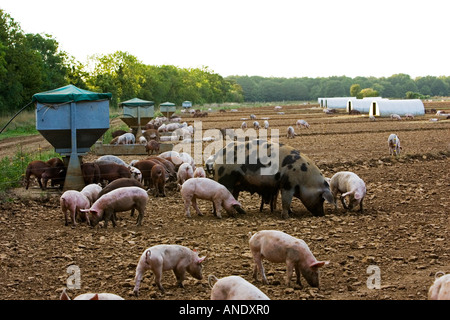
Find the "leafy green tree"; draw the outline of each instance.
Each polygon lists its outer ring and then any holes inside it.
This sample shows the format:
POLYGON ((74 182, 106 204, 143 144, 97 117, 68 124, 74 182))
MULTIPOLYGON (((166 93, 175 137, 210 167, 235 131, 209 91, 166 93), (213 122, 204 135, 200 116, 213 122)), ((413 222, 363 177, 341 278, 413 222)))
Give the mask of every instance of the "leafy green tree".
POLYGON ((358 84, 353 84, 350 88, 350 96, 355 97, 359 96, 358 95, 361 91, 361 86, 358 84))
POLYGON ((365 88, 360 91, 359 95, 361 98, 370 97, 375 97, 379 96, 379 92, 371 88, 365 88))

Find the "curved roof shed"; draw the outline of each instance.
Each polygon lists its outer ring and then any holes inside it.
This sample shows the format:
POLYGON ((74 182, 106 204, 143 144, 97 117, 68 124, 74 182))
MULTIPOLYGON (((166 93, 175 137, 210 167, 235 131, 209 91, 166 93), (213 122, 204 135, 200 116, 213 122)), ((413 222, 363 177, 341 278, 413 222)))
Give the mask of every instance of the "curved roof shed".
POLYGON ((324 98, 325 102, 324 107, 331 109, 345 109, 347 108, 347 104, 349 100, 352 100, 353 101, 358 99, 355 97, 333 97, 331 98, 324 98))
POLYGON ((350 100, 348 100, 346 109, 348 113, 352 110, 356 110, 362 113, 368 114, 372 101, 385 99, 386 98, 378 97, 366 97, 362 99, 350 100))
POLYGON ((371 106, 369 112, 369 116, 379 116, 384 117, 389 116, 392 114, 397 114, 403 116, 408 113, 415 115, 413 116, 421 115, 425 115, 425 108, 422 101, 419 99, 409 99, 405 100, 378 100, 372 101, 371 106))

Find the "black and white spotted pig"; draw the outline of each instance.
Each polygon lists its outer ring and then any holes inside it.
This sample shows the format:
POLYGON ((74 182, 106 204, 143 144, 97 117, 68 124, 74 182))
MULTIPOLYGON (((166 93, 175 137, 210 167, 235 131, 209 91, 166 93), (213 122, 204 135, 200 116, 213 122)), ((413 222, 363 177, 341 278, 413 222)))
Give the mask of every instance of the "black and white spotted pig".
POLYGON ((291 147, 268 142, 263 140, 254 140, 247 142, 237 142, 229 144, 215 155, 214 170, 214 179, 228 188, 237 200, 240 191, 247 191, 252 194, 257 193, 264 198, 268 198, 269 194, 276 195, 280 190, 282 202, 282 218, 287 218, 293 197, 299 198, 308 210, 315 216, 324 216, 323 202, 335 203, 329 185, 317 166, 308 157, 291 147), (272 171, 268 175, 269 167, 272 171), (275 153, 278 148, 278 154, 275 153))

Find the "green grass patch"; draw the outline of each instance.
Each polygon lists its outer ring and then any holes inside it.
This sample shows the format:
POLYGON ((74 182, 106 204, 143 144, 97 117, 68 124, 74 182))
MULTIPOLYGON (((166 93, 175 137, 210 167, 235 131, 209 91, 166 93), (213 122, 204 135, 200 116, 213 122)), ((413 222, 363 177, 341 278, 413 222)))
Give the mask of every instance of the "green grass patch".
POLYGON ((52 158, 56 157, 61 158, 59 154, 53 151, 49 151, 36 153, 25 153, 20 150, 18 150, 13 157, 3 157, 0 161, 0 192, 4 192, 12 188, 20 187, 23 181, 25 176, 25 172, 28 165, 31 161, 37 160, 46 161, 52 158))

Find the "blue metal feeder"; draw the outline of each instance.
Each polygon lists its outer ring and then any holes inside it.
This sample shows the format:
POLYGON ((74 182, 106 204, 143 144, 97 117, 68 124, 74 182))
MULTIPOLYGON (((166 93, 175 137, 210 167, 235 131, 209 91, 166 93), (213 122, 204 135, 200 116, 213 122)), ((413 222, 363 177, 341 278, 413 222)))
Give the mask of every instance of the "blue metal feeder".
POLYGON ((32 101, 36 104, 36 128, 63 158, 67 168, 67 172, 63 190, 80 190, 85 186, 81 170, 80 157, 90 151, 90 147, 109 129, 109 102, 112 96, 112 93, 97 93, 81 89, 69 84, 68 86, 33 95, 32 101))

